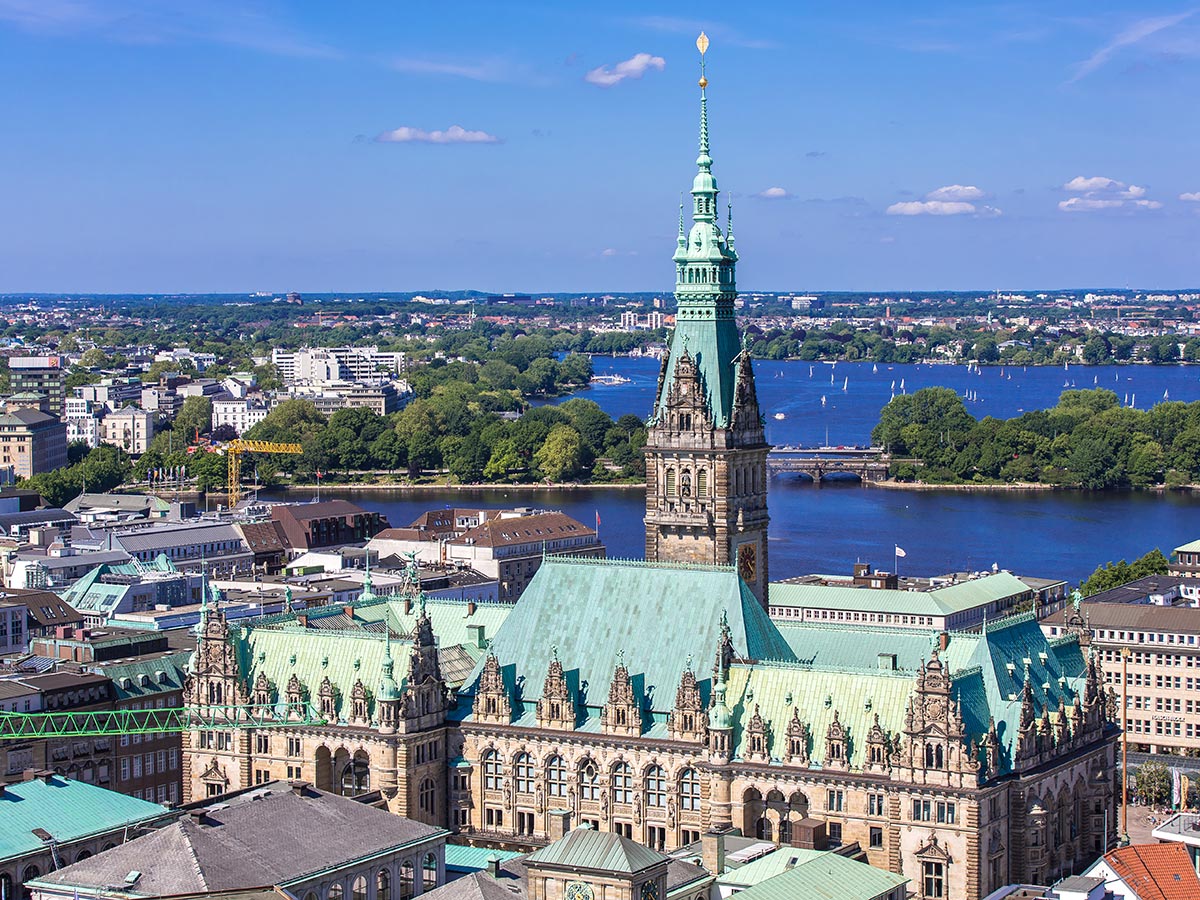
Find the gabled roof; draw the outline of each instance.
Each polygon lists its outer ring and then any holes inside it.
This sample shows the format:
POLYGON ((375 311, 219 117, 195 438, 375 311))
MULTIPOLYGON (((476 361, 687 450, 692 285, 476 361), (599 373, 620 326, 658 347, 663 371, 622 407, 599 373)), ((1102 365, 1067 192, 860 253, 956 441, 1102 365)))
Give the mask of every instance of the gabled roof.
POLYGON ((308 875, 377 854, 441 837, 447 832, 331 793, 305 788, 302 796, 283 782, 274 782, 207 807, 202 821, 189 816, 98 855, 50 873, 38 880, 44 884, 93 890, 123 884, 130 871, 137 870, 142 875, 127 893, 151 897, 258 887, 265 883, 285 886, 308 875))
POLYGON ((45 843, 33 833, 33 829, 45 828, 60 844, 167 815, 167 810, 159 805, 76 780, 68 780, 60 775, 6 785, 0 795, 0 862, 45 848, 45 843))
POLYGON ((595 535, 595 530, 560 512, 547 512, 529 515, 491 518, 447 541, 451 544, 496 547, 547 542, 574 537, 589 537, 595 535))
POLYGON ((534 869, 544 866, 628 874, 635 874, 667 862, 669 857, 614 832, 600 832, 584 826, 573 830, 560 839, 525 857, 526 869, 534 869))
POLYGON ((364 508, 345 500, 330 500, 311 503, 279 504, 271 507, 272 517, 276 519, 286 518, 301 522, 317 519, 349 517, 369 513, 364 508))
MULTIPOLYGON (((605 704, 619 650, 623 652, 635 688, 656 712, 670 711, 681 676, 690 658, 694 671, 705 672, 714 660, 723 616, 727 619, 735 654, 744 658, 793 660, 795 656, 748 587, 731 567, 639 562, 552 556, 546 558, 493 640, 492 648, 510 684, 523 675, 520 699, 527 703, 539 698, 554 646, 571 681, 588 685, 584 704, 593 708, 605 704)), ((471 680, 478 678, 482 661, 471 680)))
POLYGON ((1183 843, 1169 843, 1132 845, 1110 851, 1105 858, 1111 868, 1136 895, 1137 900, 1196 900, 1200 895, 1200 880, 1183 843))
MULTIPOLYGON (((521 895, 511 889, 485 872, 477 871, 450 882, 422 895, 430 900, 512 900, 521 895)), ((513 883, 510 879, 506 883, 513 883)))
POLYGON ((944 616, 1029 592, 1030 588, 1016 576, 1006 572, 999 572, 927 591, 914 591, 818 584, 773 583, 770 587, 772 605, 937 616, 944 616))

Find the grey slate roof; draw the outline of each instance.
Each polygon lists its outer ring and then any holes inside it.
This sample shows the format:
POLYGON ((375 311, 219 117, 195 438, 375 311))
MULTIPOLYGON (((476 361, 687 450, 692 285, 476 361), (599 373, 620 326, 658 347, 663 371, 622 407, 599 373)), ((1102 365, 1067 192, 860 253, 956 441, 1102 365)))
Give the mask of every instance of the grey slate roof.
POLYGON ((422 895, 430 900, 510 900, 524 895, 519 882, 511 879, 499 881, 486 872, 476 872, 455 880, 422 895))
POLYGON ((285 886, 310 874, 375 854, 442 837, 447 832, 342 797, 308 788, 302 797, 283 782, 274 782, 209 807, 202 823, 187 815, 167 826, 108 851, 41 877, 41 883, 91 890, 123 884, 130 870, 142 873, 130 892, 142 896, 165 896, 201 892, 238 890, 270 884, 285 886))
POLYGON ((219 523, 178 527, 164 526, 160 525, 136 531, 120 533, 114 539, 128 552, 153 551, 194 543, 203 542, 234 541, 241 549, 245 549, 242 536, 232 524, 219 523))

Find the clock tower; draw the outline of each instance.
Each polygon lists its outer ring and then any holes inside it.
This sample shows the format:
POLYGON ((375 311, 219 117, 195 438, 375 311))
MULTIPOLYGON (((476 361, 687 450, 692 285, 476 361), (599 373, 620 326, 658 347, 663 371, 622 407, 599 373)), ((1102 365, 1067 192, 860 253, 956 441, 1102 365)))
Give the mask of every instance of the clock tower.
POLYGON ((701 52, 699 156, 691 193, 691 227, 687 230, 681 204, 677 246, 673 259, 676 270, 676 325, 662 363, 646 446, 646 558, 650 560, 736 565, 741 576, 765 607, 767 599, 767 445, 749 356, 738 335, 735 314, 737 252, 734 248, 731 209, 724 234, 718 224, 718 191, 710 154, 704 57, 709 42, 703 33, 696 44, 701 52))

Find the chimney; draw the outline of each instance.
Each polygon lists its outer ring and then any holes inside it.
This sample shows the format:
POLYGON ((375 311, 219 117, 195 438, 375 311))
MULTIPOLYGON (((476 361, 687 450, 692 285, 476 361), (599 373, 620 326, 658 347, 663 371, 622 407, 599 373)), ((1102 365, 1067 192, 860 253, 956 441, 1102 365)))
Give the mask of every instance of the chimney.
POLYGON ((477 610, 477 603, 473 600, 469 600, 467 606, 467 616, 470 617, 474 615, 477 610))
POLYGON ((486 648, 487 644, 485 632, 486 632, 485 624, 480 623, 476 624, 467 624, 468 645, 472 643, 478 648, 486 648))
POLYGON ((570 829, 570 820, 571 814, 570 810, 564 809, 552 809, 548 811, 549 818, 547 834, 549 841, 553 842, 558 840, 565 836, 570 829))
POLYGON ((410 615, 412 612, 412 600, 410 596, 405 596, 403 603, 403 611, 405 615, 410 615))
POLYGON ((296 621, 299 626, 303 628, 307 628, 308 624, 308 618, 306 614, 301 614, 296 616, 296 621))
POLYGON ((298 796, 303 797, 307 796, 307 790, 309 786, 309 782, 302 780, 294 780, 289 782, 289 785, 293 793, 298 796))
POLYGON ((347 604, 343 606, 343 611, 346 616, 352 619, 354 616, 354 612, 355 610, 353 604, 347 604))
POLYGON ((499 855, 494 852, 487 857, 487 871, 490 876, 495 879, 499 879, 501 870, 500 868, 501 862, 499 855))
POLYGON ((942 631, 939 635, 939 649, 942 653, 947 649, 950 638, 948 631, 942 631))
POLYGON ((701 840, 702 846, 702 864, 707 871, 718 877, 724 872, 726 865, 726 832, 711 829, 704 833, 701 840))
POLYGON ((197 826, 208 824, 206 820, 206 810, 202 809, 188 809, 188 814, 194 824, 199 825, 197 826))

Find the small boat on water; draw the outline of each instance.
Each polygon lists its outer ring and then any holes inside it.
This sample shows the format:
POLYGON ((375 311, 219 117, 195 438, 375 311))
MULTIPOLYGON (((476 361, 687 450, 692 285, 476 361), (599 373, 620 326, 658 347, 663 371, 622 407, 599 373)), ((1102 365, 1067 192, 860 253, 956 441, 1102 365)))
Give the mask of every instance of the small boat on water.
POLYGON ((631 379, 622 375, 615 373, 608 374, 596 375, 589 380, 592 385, 612 386, 631 383, 631 379))
POLYGON ((873 364, 872 371, 873 374, 878 373, 878 369, 877 365, 873 364))
POLYGON ((821 407, 825 407, 827 403, 827 399, 825 395, 822 395, 820 399, 821 407))
POLYGON ((842 390, 845 392, 847 390, 848 386, 848 378, 849 377, 845 378, 842 390))
POLYGON ((1164 389, 1163 401, 1168 401, 1169 399, 1169 389, 1165 390, 1164 389))
POLYGON ((773 417, 776 420, 784 420, 787 416, 781 412, 776 412, 773 417))

